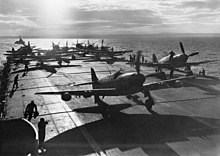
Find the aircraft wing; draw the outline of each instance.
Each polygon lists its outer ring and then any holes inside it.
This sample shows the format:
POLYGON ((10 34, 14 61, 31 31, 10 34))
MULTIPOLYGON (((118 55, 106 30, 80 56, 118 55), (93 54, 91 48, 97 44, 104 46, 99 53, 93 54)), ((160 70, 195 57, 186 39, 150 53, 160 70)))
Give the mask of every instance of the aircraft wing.
MULTIPOLYGON (((43 69, 39 67, 32 67, 27 70, 30 71, 38 70, 43 69)), ((11 72, 11 74, 20 73, 25 71, 25 69, 21 69, 19 70, 18 70, 11 72)))
POLYGON ((133 50, 127 50, 123 51, 109 51, 112 53, 116 55, 118 55, 128 53, 133 52, 133 50))
POLYGON ((93 53, 108 53, 106 54, 111 53, 112 53, 116 55, 119 54, 117 55, 122 54, 123 54, 131 52, 133 52, 133 50, 117 51, 111 51, 97 50, 87 50, 88 52, 93 53))
POLYGON ((195 77, 194 75, 190 76, 184 76, 176 78, 165 80, 152 82, 144 84, 143 87, 147 89, 148 90, 156 90, 162 88, 173 87, 171 86, 175 85, 175 82, 180 80, 184 80, 192 78, 196 78, 195 77))
POLYGON ((140 63, 142 67, 143 66, 152 67, 165 68, 171 68, 171 65, 167 63, 168 64, 154 63, 149 63, 145 62, 147 63, 140 63))
POLYGON ((193 62, 189 62, 185 63, 187 67, 188 66, 196 66, 202 64, 213 62, 218 61, 216 60, 207 60, 207 61, 193 62))
MULTIPOLYGON (((163 68, 171 69, 172 68, 171 64, 167 63, 149 63, 145 62, 147 63, 141 63, 142 66, 152 67, 163 68)), ((188 66, 199 66, 197 65, 208 63, 218 61, 216 60, 206 60, 208 61, 193 62, 187 62, 181 67, 188 66)))
MULTIPOLYGON (((75 67, 82 66, 77 64, 69 65, 53 65, 49 64, 45 64, 42 66, 38 66, 39 67, 37 68, 42 68, 42 70, 45 66, 45 68, 48 67, 56 68, 69 67, 75 67)), ((32 66, 31 68, 29 68, 30 70, 32 67, 37 67, 36 65, 29 65, 29 67, 32 66)))
POLYGON ((46 65, 50 67, 56 68, 69 67, 77 67, 82 65, 46 65))
POLYGON ((57 91, 51 92, 38 92, 34 94, 43 95, 61 95, 67 93, 72 95, 81 96, 87 97, 94 96, 108 96, 115 95, 116 89, 114 88, 108 88, 104 89, 99 89, 83 90, 76 90, 72 91, 74 90, 59 91, 55 92, 57 91))

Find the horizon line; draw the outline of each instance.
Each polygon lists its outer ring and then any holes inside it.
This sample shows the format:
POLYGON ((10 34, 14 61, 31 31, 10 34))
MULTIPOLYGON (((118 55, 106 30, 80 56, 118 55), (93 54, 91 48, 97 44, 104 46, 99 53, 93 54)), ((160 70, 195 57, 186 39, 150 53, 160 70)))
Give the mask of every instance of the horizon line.
POLYGON ((5 35, 1 36, 0 34, 0 38, 18 38, 20 36, 23 38, 93 38, 98 37, 105 38, 117 36, 119 37, 119 36, 123 37, 124 36, 144 36, 146 35, 151 36, 155 36, 160 35, 159 37, 173 36, 174 38, 175 36, 182 37, 180 36, 185 37, 189 36, 190 37, 196 36, 203 37, 201 36, 207 37, 209 37, 204 35, 210 35, 214 37, 220 37, 220 33, 156 33, 154 34, 100 34, 80 35, 47 35, 48 36, 44 35, 7 35, 7 36, 5 35))

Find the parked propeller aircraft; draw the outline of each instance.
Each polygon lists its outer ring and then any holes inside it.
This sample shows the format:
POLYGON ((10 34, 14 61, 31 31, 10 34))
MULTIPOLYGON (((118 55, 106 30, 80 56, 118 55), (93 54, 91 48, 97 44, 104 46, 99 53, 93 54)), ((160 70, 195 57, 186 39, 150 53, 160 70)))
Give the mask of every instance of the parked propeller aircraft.
POLYGON ((170 78, 174 77, 173 76, 173 73, 176 68, 183 67, 185 67, 186 71, 192 73, 190 66, 195 66, 206 63, 212 62, 214 62, 209 60, 205 61, 193 62, 188 62, 188 58, 195 55, 199 54, 199 52, 195 52, 188 55, 185 52, 185 50, 183 46, 182 42, 180 42, 180 46, 182 53, 183 54, 175 54, 172 50, 168 55, 164 57, 159 60, 157 58, 155 54, 153 54, 152 58, 152 62, 150 63, 141 63, 141 65, 145 66, 152 67, 156 68, 157 71, 162 71, 162 68, 169 69, 170 71, 170 78))
POLYGON ((22 36, 19 36, 19 40, 14 42, 16 43, 14 44, 20 44, 25 45, 25 43, 21 37, 22 36))
POLYGON ((83 43, 78 43, 78 39, 77 41, 76 48, 73 48, 79 51, 80 51, 82 52, 77 54, 81 54, 83 56, 88 56, 94 58, 98 60, 100 60, 100 57, 112 57, 112 58, 116 56, 120 56, 126 53, 134 52, 132 50, 118 51, 114 51, 113 46, 110 50, 110 47, 106 46, 103 46, 104 39, 103 41, 102 39, 102 44, 100 49, 98 46, 94 46, 95 43, 91 44, 89 43, 89 39, 88 41, 88 45, 83 46, 83 43))
POLYGON ((4 55, 16 57, 16 55, 22 55, 26 56, 29 55, 33 55, 33 51, 32 53, 34 47, 36 46, 32 46, 31 48, 30 43, 29 41, 28 44, 28 45, 21 46, 18 50, 15 50, 12 46, 12 50, 10 51, 5 51, 9 54, 4 54, 4 55))
POLYGON ((61 65, 63 61, 64 62, 68 64, 71 62, 69 61, 73 59, 65 58, 66 56, 70 56, 70 54, 58 54, 53 51, 55 50, 50 50, 52 51, 49 51, 46 53, 42 55, 34 56, 29 56, 26 58, 31 59, 44 63, 45 62, 54 61, 58 61, 58 64, 61 65))
POLYGON ((98 57, 100 56, 96 57, 98 55, 96 55, 91 58, 93 59, 88 59, 82 62, 97 62, 95 61, 106 62, 108 64, 114 64, 116 62, 127 62, 130 60, 127 60, 123 57, 114 57, 116 56, 110 57, 98 57))
POLYGON ((88 50, 88 52, 92 54, 96 54, 96 55, 98 54, 102 56, 112 57, 117 56, 124 55, 122 54, 133 52, 133 50, 116 51, 115 52, 113 47, 106 46, 103 46, 104 41, 102 38, 102 42, 101 47, 100 49, 92 50, 88 50))
MULTIPOLYGON (((28 71, 40 70, 44 69, 42 70, 47 70, 45 71, 55 74, 53 73, 57 73, 57 70, 55 68, 70 67, 77 67, 82 65, 53 65, 43 64, 39 63, 41 64, 35 64, 37 65, 29 68, 28 67, 28 71)), ((11 74, 24 72, 27 70, 25 69, 21 69, 16 71, 11 72, 11 74)), ((31 66, 30 64, 29 66, 31 66)))
POLYGON ((93 96, 94 96, 95 102, 96 103, 103 109, 104 117, 106 114, 107 110, 108 109, 100 105, 100 100, 99 96, 105 97, 106 96, 121 96, 125 95, 128 97, 133 94, 140 92, 141 92, 148 98, 145 102, 145 105, 148 110, 151 111, 153 104, 154 106, 154 101, 150 93, 150 90, 156 89, 160 89, 157 87, 164 84, 170 84, 172 83, 176 85, 176 87, 180 86, 183 84, 179 81, 187 78, 183 77, 167 80, 155 82, 144 84, 146 77, 142 74, 140 72, 140 64, 139 60, 140 56, 140 52, 138 52, 136 66, 136 72, 126 73, 120 70, 120 71, 115 72, 115 73, 101 79, 98 79, 98 78, 93 68, 91 68, 91 74, 92 82, 90 82, 74 85, 76 86, 92 84, 92 89, 90 90, 70 90, 54 92, 38 92, 35 94, 42 95, 61 95, 61 99, 65 101, 67 101, 71 100, 71 95, 80 96, 78 97, 82 96, 86 98, 93 96))

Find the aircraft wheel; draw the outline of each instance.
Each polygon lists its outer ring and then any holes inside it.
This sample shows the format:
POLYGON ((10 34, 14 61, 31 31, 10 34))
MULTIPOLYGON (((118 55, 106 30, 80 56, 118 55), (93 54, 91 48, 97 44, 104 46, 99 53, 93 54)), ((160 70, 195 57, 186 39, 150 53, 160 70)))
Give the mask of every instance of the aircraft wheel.
POLYGON ((129 99, 131 99, 132 96, 130 95, 125 96, 129 99))
POLYGON ((104 105, 102 107, 102 114, 103 118, 109 118, 110 117, 109 112, 108 106, 104 105))
POLYGON ((102 113, 102 117, 105 119, 110 118, 109 110, 107 109, 105 110, 103 110, 102 113))
POLYGON ((145 102, 145 106, 149 112, 150 111, 152 110, 152 106, 153 104, 148 98, 145 102))

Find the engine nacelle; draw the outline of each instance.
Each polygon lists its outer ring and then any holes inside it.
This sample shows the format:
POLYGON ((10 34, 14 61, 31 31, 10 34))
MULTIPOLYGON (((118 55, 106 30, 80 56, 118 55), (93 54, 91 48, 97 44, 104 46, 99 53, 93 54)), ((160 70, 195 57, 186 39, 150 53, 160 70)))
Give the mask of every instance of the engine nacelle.
POLYGON ((70 101, 71 99, 71 94, 70 94, 67 92, 61 95, 61 99, 64 101, 70 101))

